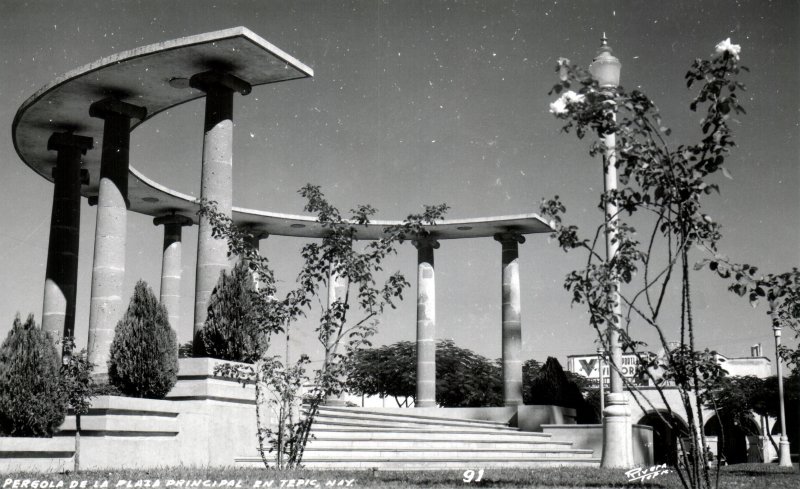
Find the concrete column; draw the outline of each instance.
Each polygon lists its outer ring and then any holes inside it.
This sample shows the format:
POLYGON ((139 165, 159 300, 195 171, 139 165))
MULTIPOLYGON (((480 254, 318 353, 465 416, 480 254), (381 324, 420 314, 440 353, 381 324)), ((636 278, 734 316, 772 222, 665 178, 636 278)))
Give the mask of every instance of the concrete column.
POLYGON ((162 267, 160 293, 160 302, 167 308, 170 326, 177 332, 179 326, 180 312, 180 288, 182 272, 182 226, 192 226, 193 220, 186 216, 173 213, 153 218, 154 225, 164 225, 164 236, 162 254, 162 267))
MULTIPOLYGON (((243 95, 250 93, 251 87, 247 82, 228 74, 211 71, 194 75, 190 79, 190 87, 206 92, 201 189, 201 199, 216 202, 218 212, 232 217, 232 183, 233 93, 238 92, 243 95)), ((196 354, 203 354, 201 344, 196 339, 206 320, 209 298, 218 280, 221 271, 230 268, 231 263, 227 255, 227 245, 225 240, 212 237, 212 226, 207 218, 201 217, 199 221, 194 318, 194 349, 196 354)))
POLYGON ((122 317, 125 305, 122 293, 125 270, 127 209, 129 204, 127 196, 131 118, 144 119, 146 115, 146 108, 129 104, 112 97, 93 103, 89 111, 91 117, 101 118, 105 120, 103 136, 95 237, 89 322, 88 359, 95 364, 95 374, 103 377, 107 372, 107 362, 116 324, 122 317))
MULTIPOLYGON (((328 289, 327 304, 328 310, 338 300, 344 301, 349 284, 347 279, 339 275, 333 270, 330 271, 328 283, 328 289)), ((343 392, 338 395, 328 395, 325 400, 325 405, 332 406, 346 406, 346 394, 343 392)), ((329 338, 329 348, 335 340, 335 338, 329 338)), ((335 351, 331 351, 333 354, 335 351)))
POLYGON ((434 250, 440 246, 437 240, 428 237, 412 241, 418 252, 417 301, 417 337, 416 341, 417 353, 416 396, 415 407, 436 407, 436 351, 435 336, 436 332, 434 250))
MULTIPOLYGON (((260 241, 269 237, 269 233, 259 228, 258 225, 246 225, 241 227, 241 230, 246 234, 245 239, 246 244, 257 254, 259 253, 260 245, 260 241)), ((261 284, 258 275, 255 271, 250 270, 254 290, 258 291, 261 284)), ((244 264, 249 266, 249 261, 243 258, 244 264)))
POLYGON ((525 243, 525 238, 520 234, 515 232, 497 233, 493 238, 502 244, 502 360, 503 382, 503 398, 505 406, 514 406, 523 404, 522 391, 521 330, 521 310, 518 253, 518 244, 525 243))
POLYGON ((42 329, 51 333, 53 338, 74 337, 75 303, 77 285, 80 219, 80 185, 88 180, 88 172, 81 170, 81 156, 89 149, 93 148, 93 138, 64 133, 54 133, 48 140, 48 150, 58 151, 56 165, 53 169, 54 188, 43 303, 42 329))

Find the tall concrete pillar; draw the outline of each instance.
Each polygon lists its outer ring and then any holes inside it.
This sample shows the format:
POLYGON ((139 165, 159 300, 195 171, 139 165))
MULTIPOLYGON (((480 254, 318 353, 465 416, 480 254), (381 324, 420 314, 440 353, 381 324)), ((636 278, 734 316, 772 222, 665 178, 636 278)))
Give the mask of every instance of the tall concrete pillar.
POLYGON ((435 337, 436 333, 434 251, 440 246, 437 240, 429 238, 424 238, 413 241, 418 253, 417 298, 417 336, 416 340, 417 356, 416 391, 415 407, 436 407, 436 348, 435 337))
POLYGON ((499 233, 493 237, 502 245, 502 359, 503 383, 503 398, 505 406, 514 406, 523 404, 522 389, 521 334, 521 309, 518 252, 518 244, 524 243, 525 239, 521 234, 513 232, 499 233))
POLYGON ((192 226, 193 220, 186 216, 173 213, 154 218, 153 222, 155 226, 164 225, 164 234, 162 256, 162 267, 160 293, 160 301, 166 308, 168 312, 169 322, 176 334, 179 327, 180 311, 180 288, 182 272, 182 226, 192 226))
MULTIPOLYGON (((243 95, 250 93, 251 87, 248 83, 232 75, 213 71, 196 74, 190 78, 190 87, 206 92, 201 189, 201 199, 216 202, 217 211, 230 217, 232 213, 232 193, 233 93, 237 92, 243 95)), ((218 280, 221 271, 230 268, 231 263, 228 257, 226 240, 212 237, 212 227, 206 217, 199 219, 194 318, 194 339, 202 328, 206 319, 209 298, 218 280)), ((194 340, 194 349, 196 354, 203 354, 201 342, 194 340)))
POLYGON ((94 103, 90 107, 89 116, 104 119, 99 192, 97 198, 97 210, 89 321, 88 358, 95 366, 94 373, 102 377, 106 374, 110 348, 116 324, 122 317, 125 305, 122 293, 125 270, 127 212, 128 204, 128 179, 130 136, 130 122, 132 118, 145 119, 146 109, 111 97, 94 103))
MULTIPOLYGON (((258 225, 246 225, 241 227, 241 231, 246 232, 245 243, 257 254, 259 253, 260 241, 269 237, 269 233, 258 227, 258 225)), ((255 271, 251 270, 251 274, 254 290, 258 291, 261 284, 258 274, 255 271)), ((249 266, 248 260, 243 258, 245 264, 249 266)))
MULTIPOLYGON (((328 286, 327 306, 329 310, 337 300, 344 300, 346 295, 349 284, 348 280, 338 274, 332 269, 329 275, 328 286)), ((346 397, 344 391, 338 395, 330 395, 326 397, 325 404, 329 406, 346 406, 346 397)), ((328 340, 329 348, 335 340, 333 337, 328 340)), ((331 351, 333 354, 335 351, 331 351)))
POLYGON ((42 329, 51 333, 53 338, 74 337, 75 305, 78 270, 80 215, 80 185, 88 180, 88 172, 81 170, 81 156, 89 149, 93 148, 93 138, 64 133, 54 133, 48 140, 48 150, 58 151, 56 165, 53 169, 54 188, 43 303, 42 329))

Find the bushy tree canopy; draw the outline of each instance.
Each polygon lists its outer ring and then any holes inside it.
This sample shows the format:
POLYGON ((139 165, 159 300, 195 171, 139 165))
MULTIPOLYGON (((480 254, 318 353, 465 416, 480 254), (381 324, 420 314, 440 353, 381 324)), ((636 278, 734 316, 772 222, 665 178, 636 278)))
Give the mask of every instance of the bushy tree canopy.
MULTIPOLYGON (((502 406, 502 383, 500 366, 495 362, 464 348, 457 347, 452 340, 439 340, 436 346, 436 403, 445 407, 502 406)), ((394 344, 373 349, 360 350, 354 360, 348 383, 349 388, 361 394, 387 396, 395 397, 399 405, 404 405, 407 400, 414 397, 416 390, 416 344, 409 341, 403 341, 394 344)))
POLYGON ((66 401, 59 387, 59 355, 52 337, 36 325, 33 315, 29 315, 23 324, 18 315, 14 320, 13 325, 0 349, 0 434, 7 436, 38 437, 51 436, 64 419, 67 407, 66 401))
POLYGON ((153 398, 164 398, 177 381, 178 368, 176 336, 169 324, 166 308, 160 304, 146 282, 139 280, 136 285, 133 296, 125 314, 116 327, 114 339, 110 349, 109 372, 109 381, 125 395, 132 397, 153 398))
POLYGON ((394 397, 400 405, 404 405, 408 399, 413 398, 415 394, 415 383, 416 367, 415 363, 416 347, 414 343, 409 341, 403 341, 391 345, 359 350, 353 359, 348 379, 348 388, 357 393, 368 395, 377 395, 383 397, 394 397))

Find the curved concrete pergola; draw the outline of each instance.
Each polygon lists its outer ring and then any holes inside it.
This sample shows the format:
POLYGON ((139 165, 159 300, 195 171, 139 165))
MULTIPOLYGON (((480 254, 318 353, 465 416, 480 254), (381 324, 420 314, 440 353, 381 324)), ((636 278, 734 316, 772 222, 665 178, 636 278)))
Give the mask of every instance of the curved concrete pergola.
MULTIPOLYGON (((181 226, 199 224, 195 308, 195 332, 204 324, 207 300, 221 270, 229 266, 224 241, 212 238, 208 222, 197 217, 198 200, 155 182, 127 164, 131 130, 163 111, 201 97, 206 97, 201 197, 219 202, 218 209, 230 215, 236 224, 247 226, 254 236, 254 245, 269 234, 310 238, 321 238, 325 232, 314 217, 232 207, 232 94, 248 95, 254 86, 311 77, 313 70, 244 27, 238 27, 145 46, 110 56, 65 74, 43 87, 21 105, 13 121, 12 134, 15 149, 24 163, 55 185, 43 311, 43 328, 58 336, 73 334, 81 195, 98 207, 89 326, 89 353, 99 372, 105 372, 113 330, 124 309, 122 290, 125 262, 126 215, 128 211, 154 216, 154 224, 165 226, 161 290, 161 300, 167 305, 172 325, 177 324, 181 262, 181 226)), ((418 381, 417 406, 435 406, 435 310, 433 252, 441 239, 493 237, 502 244, 504 397, 507 405, 521 404, 520 299, 518 268, 518 244, 524 242, 524 234, 550 232, 548 224, 535 214, 517 215, 442 221, 428 228, 431 237, 413 242, 418 250, 418 381)), ((380 239, 386 227, 400 221, 376 221, 359 230, 358 239, 380 239)))

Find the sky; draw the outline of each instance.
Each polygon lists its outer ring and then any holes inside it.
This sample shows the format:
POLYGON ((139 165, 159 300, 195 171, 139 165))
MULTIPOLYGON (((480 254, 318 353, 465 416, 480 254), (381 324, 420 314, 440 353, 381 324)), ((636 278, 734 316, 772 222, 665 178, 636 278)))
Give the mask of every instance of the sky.
MULTIPOLYGON (((306 183, 320 184, 331 202, 345 211, 362 202, 377 207, 379 219, 400 219, 427 204, 448 203, 450 219, 536 212, 541 199, 559 195, 568 208, 567 220, 588 231, 602 222, 597 204, 602 187, 601 161, 588 157, 589 142, 561 132, 559 122, 547 111, 559 56, 589 66, 604 31, 622 64, 621 85, 645 91, 660 108, 666 124, 673 128, 671 145, 697 141, 700 115, 687 110, 693 95, 682 78, 694 58, 711 56, 717 43, 726 38, 742 47, 741 62, 752 70, 741 78, 748 88, 739 100, 748 112, 731 123, 737 145, 726 164, 733 179, 720 178, 721 194, 706 201, 706 212, 723 225, 720 249, 735 261, 755 264, 764 272, 782 272, 800 264, 800 104, 798 97, 800 82, 800 8, 795 1, 336 1, 5 1, 0 2, 0 158, 0 336, 4 337, 17 311, 40 320, 53 185, 24 165, 13 149, 10 125, 19 106, 38 89, 61 74, 111 54, 162 41, 237 26, 246 27, 314 69, 314 78, 258 87, 234 102, 234 205, 300 215, 303 203, 296 190, 306 183)), ((437 335, 491 358, 500 357, 500 244, 489 238, 444 242, 436 252, 437 335)), ((519 247, 522 296, 523 358, 545 359, 595 351, 595 335, 581 306, 573 306, 562 285, 566 274, 582 265, 583 255, 565 254, 541 233, 519 247)), ((130 164, 151 178, 184 193, 199 196, 203 103, 200 99, 158 115, 132 132, 130 164)), ((725 284, 704 271, 692 276, 698 344, 731 357, 748 356, 750 346, 760 342, 772 358, 772 334, 766 312, 727 292, 725 284)), ((125 297, 130 297, 136 280, 144 279, 159 293, 162 233, 149 216, 129 214, 125 297)), ((95 212, 83 198, 76 328, 79 345, 86 342, 95 212)), ((197 228, 184 228, 182 303, 179 340, 186 341, 191 333, 197 228)), ((415 339, 415 289, 411 288, 397 310, 384 316, 375 344, 415 339)), ((302 240, 273 236, 260 245, 286 285, 295 279, 302 240)), ((386 267, 415 278, 416 250, 406 243, 386 267)), ((292 350, 318 354, 311 338, 311 323, 298 326, 292 350)), ((667 336, 677 337, 677 315, 665 315, 667 336)), ((636 324, 631 334, 652 343, 653 333, 636 324)))

